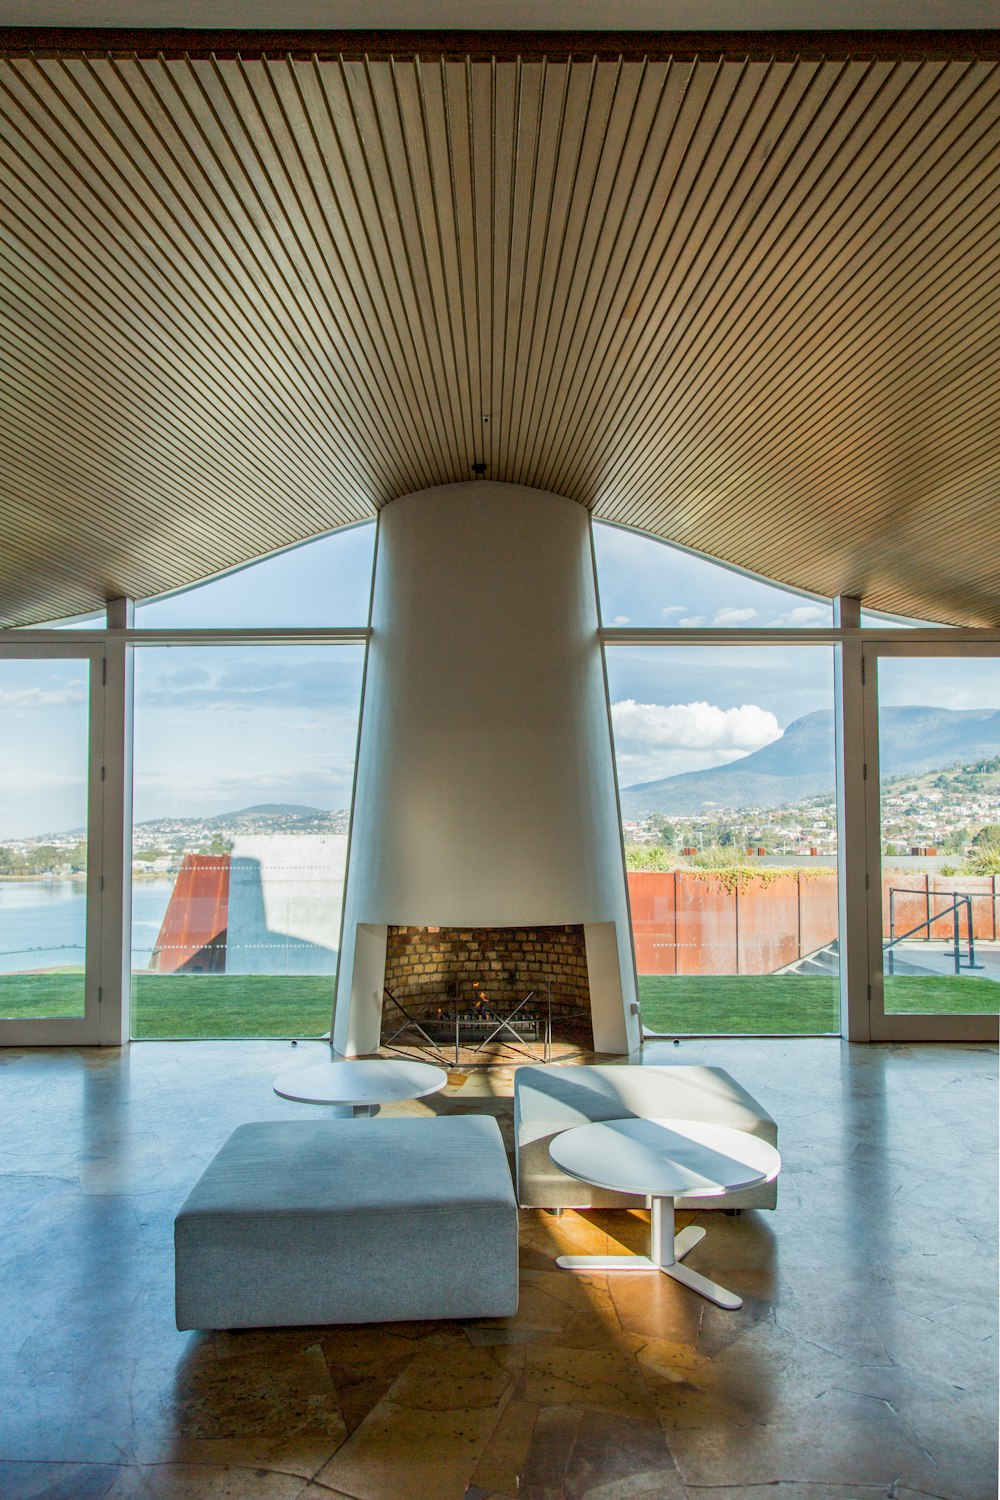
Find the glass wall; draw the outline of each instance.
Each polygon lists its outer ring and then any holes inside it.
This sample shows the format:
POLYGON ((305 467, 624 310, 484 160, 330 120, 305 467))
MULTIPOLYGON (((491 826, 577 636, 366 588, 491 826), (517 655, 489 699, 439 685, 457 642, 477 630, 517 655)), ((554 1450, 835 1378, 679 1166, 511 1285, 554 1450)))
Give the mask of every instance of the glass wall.
POLYGON ((799 594, 739 572, 714 561, 633 531, 595 522, 593 532, 603 626, 608 627, 775 629, 829 627, 832 623, 832 601, 799 594))
POLYGON ((89 705, 89 663, 81 659, 26 657, 0 660, 0 999, 0 1017, 15 1019, 83 1017, 87 914, 87 882, 89 705))
POLYGON ((838 921, 832 647, 750 644, 739 646, 607 646, 606 655, 634 938, 644 1027, 653 1034, 839 1032, 838 921))
POLYGON ((362 645, 142 647, 136 649, 132 949, 132 1032, 136 1038, 227 1036, 320 1036, 329 1030, 336 970, 363 663, 362 645))
POLYGON ((362 626, 368 621, 375 538, 375 522, 341 530, 291 549, 182 592, 136 606, 135 617, 136 628, 192 628, 337 627, 362 626))
POLYGON ((1000 659, 984 657, 879 655, 877 664, 881 828, 884 1007, 885 1014, 996 1014, 1000 997, 1000 659))

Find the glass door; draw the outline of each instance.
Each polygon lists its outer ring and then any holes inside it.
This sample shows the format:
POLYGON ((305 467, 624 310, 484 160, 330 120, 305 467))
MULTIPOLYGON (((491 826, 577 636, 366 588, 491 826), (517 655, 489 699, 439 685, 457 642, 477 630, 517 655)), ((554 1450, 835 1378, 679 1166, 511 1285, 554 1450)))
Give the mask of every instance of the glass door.
POLYGON ((1000 1006, 1000 658, 997 646, 893 643, 866 648, 866 750, 870 862, 874 864, 875 842, 870 830, 877 828, 877 869, 869 869, 869 932, 878 936, 872 943, 871 1023, 873 1039, 991 1039, 997 1037, 1000 1006))
POLYGON ((100 825, 100 774, 90 774, 100 764, 101 716, 92 703, 101 681, 100 649, 76 645, 47 648, 4 646, 0 652, 0 1028, 0 1044, 92 1044, 98 1041, 99 981, 96 958, 100 934, 100 878, 91 835, 100 825))
POLYGON ((840 1031, 838 911, 832 647, 788 644, 607 646, 606 659, 627 879, 643 1026, 647 1035, 834 1034, 840 1031))

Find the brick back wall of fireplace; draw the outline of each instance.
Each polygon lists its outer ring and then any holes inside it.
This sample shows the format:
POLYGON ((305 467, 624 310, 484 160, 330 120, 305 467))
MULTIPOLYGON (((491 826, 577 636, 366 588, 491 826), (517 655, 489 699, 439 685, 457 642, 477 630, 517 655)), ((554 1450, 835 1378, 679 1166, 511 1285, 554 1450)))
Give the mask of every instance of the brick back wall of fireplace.
POLYGON ((583 925, 493 929, 394 927, 388 929, 385 984, 412 1012, 454 999, 457 984, 463 1001, 473 1001, 475 991, 482 992, 489 1004, 506 1008, 534 989, 539 1010, 546 1005, 550 984, 553 1010, 589 1013, 590 997, 583 925))

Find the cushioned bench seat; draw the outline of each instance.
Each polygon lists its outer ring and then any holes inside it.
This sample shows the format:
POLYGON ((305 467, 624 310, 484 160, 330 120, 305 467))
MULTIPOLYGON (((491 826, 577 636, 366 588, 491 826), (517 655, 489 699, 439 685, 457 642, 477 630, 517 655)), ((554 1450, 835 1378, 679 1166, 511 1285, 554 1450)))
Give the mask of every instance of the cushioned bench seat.
POLYGON ((233 1133, 193 1189, 175 1221, 176 1319, 180 1330, 504 1316, 517 1308, 517 1211, 507 1158, 496 1120, 485 1116, 289 1121, 246 1124, 233 1133))
MULTIPOLYGON (((518 1204, 527 1208, 641 1207, 645 1199, 593 1186, 566 1175, 550 1160, 549 1142, 561 1131, 589 1122, 631 1117, 648 1118, 667 1117, 731 1126, 777 1145, 777 1125, 760 1104, 723 1069, 698 1065, 638 1066, 519 1066, 515 1074, 515 1130, 518 1204)), ((775 1208, 777 1181, 714 1198, 681 1197, 676 1204, 685 1209, 775 1208)))

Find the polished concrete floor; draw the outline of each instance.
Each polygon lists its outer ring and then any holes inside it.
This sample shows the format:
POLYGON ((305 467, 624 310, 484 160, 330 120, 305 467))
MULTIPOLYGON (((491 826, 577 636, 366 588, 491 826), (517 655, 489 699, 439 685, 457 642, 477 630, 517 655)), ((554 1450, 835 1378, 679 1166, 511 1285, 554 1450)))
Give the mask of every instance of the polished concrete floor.
MULTIPOLYGON (((647 1048, 647 1061, 707 1061, 729 1069, 778 1120, 784 1165, 777 1212, 700 1216, 710 1232, 690 1262, 745 1295, 741 1312, 722 1312, 662 1276, 580 1277, 553 1266, 560 1250, 644 1249, 643 1214, 522 1214, 521 1308, 508 1321, 179 1334, 173 1324, 171 1238, 173 1214, 216 1148, 239 1122, 322 1113, 274 1097, 270 1078, 322 1049, 276 1043, 144 1043, 125 1051, 0 1051, 2 1235, 0 1239, 0 1494, 7 1500, 223 1500, 525 1500, 718 1500, 888 1496, 991 1500, 996 1496, 996 1048, 967 1045, 850 1047, 832 1039, 691 1042, 647 1048)), ((510 1132, 511 1073, 455 1076, 446 1094, 399 1110, 490 1110, 510 1132)))

